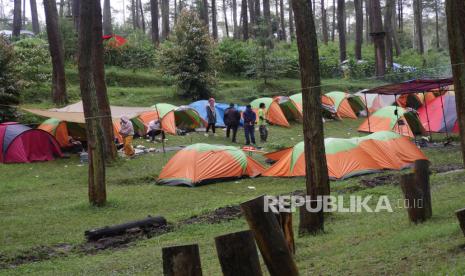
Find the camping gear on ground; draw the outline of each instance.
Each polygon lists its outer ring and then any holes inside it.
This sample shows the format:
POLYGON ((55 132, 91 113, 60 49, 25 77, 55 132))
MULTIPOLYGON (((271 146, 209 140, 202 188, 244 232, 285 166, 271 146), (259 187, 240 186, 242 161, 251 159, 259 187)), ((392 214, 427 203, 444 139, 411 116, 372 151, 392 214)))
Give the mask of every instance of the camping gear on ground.
POLYGON ((419 118, 422 124, 424 129, 429 132, 450 133, 454 132, 458 134, 458 127, 456 107, 455 98, 455 94, 452 92, 448 92, 436 98, 432 101, 423 106, 418 110, 419 118))
POLYGON ((200 116, 198 112, 194 108, 187 106, 182 106, 178 107, 167 103, 159 103, 152 106, 149 111, 144 112, 135 119, 141 124, 147 127, 151 120, 156 120, 160 118, 161 123, 161 127, 167 134, 177 135, 177 129, 188 130, 193 130, 197 128, 203 127, 207 124, 200 116))
POLYGON ((216 180, 235 178, 239 178, 244 176, 255 177, 261 174, 264 170, 261 164, 254 160, 240 149, 235 147, 229 146, 214 145, 199 143, 185 147, 174 155, 163 168, 157 181, 160 184, 173 186, 174 185, 180 185, 195 186, 216 180))
POLYGON ((332 100, 333 104, 333 108, 336 112, 338 118, 348 118, 357 119, 358 114, 365 109, 365 105, 361 98, 357 95, 353 95, 343 92, 335 91, 324 94, 332 100))
POLYGON ((405 136, 414 137, 415 135, 424 134, 424 129, 419 120, 417 114, 413 111, 407 112, 407 110, 401 107, 395 106, 388 106, 378 110, 374 113, 367 117, 367 119, 359 126, 358 131, 371 133, 381 131, 393 131, 405 136))
POLYGON ((86 141, 85 125, 81 124, 68 122, 53 118, 51 118, 46 120, 36 128, 46 131, 55 137, 59 144, 61 148, 67 148, 72 146, 69 141, 69 137, 73 137, 73 139, 80 141, 86 141))
MULTIPOLYGON (((362 137, 351 138, 347 139, 339 138, 325 138, 325 148, 329 177, 332 179, 343 179, 354 176, 363 174, 376 172, 387 169, 399 170, 409 166, 417 159, 427 159, 425 155, 407 138, 391 131, 382 131, 362 137)), ((265 171, 262 176, 284 177, 305 176, 305 170, 304 142, 301 142, 293 147, 284 149, 273 153, 265 154, 266 157, 277 162, 265 171)))
POLYGON ((0 163, 27 163, 37 161, 48 161, 53 160, 57 157, 61 157, 63 156, 58 143, 54 137, 47 132, 39 129, 33 129, 27 126, 14 122, 0 123, 0 163))
POLYGON ((271 124, 280 126, 289 127, 290 127, 289 123, 278 102, 272 98, 266 97, 262 97, 264 98, 259 98, 252 101, 250 104, 252 108, 257 115, 258 117, 258 111, 260 103, 264 103, 265 104, 267 121, 271 124))

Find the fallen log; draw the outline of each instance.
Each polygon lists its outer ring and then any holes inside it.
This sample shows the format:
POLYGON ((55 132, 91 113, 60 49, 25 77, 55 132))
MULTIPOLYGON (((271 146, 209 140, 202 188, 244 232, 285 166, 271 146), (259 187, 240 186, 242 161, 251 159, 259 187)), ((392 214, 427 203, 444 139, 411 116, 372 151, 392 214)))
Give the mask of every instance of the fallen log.
POLYGON ((187 245, 168 247, 162 248, 163 272, 165 276, 202 276, 202 272, 200 259, 199 248, 197 244, 193 244, 191 245, 187 245))
POLYGON ((165 217, 160 216, 153 217, 149 216, 146 218, 141 220, 133 221, 127 223, 110 226, 107 226, 100 228, 93 229, 85 231, 85 236, 88 241, 95 241, 105 237, 111 237, 125 234, 130 229, 138 228, 144 231, 146 231, 152 228, 157 228, 168 225, 165 217))
POLYGON ((215 244, 222 271, 224 276, 233 276, 237 275, 246 276, 259 276, 263 275, 261 269, 255 241, 251 230, 237 232, 215 237, 215 244))

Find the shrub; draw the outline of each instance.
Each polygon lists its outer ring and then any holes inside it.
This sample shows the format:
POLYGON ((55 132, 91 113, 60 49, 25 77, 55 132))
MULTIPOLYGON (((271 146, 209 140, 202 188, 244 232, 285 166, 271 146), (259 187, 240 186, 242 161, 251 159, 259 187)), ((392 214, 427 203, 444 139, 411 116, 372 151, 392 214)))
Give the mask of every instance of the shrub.
POLYGON ((195 13, 191 11, 183 11, 180 16, 172 34, 167 42, 161 46, 160 55, 160 64, 164 74, 168 76, 172 76, 177 85, 179 94, 183 97, 195 100, 210 97, 212 93, 212 88, 216 83, 214 64, 213 45, 208 33, 208 31, 195 13))
POLYGON ((219 43, 218 48, 218 55, 222 65, 222 72, 236 75, 240 75, 244 73, 247 67, 249 67, 251 64, 252 51, 250 46, 246 42, 242 42, 237 40, 225 39, 219 43))
POLYGON ((19 95, 20 97, 18 77, 16 69, 14 65, 16 61, 15 60, 14 50, 12 46, 0 35, 0 104, 0 122, 13 120, 16 116, 15 112, 15 108, 9 105, 15 105, 19 104, 19 95))
POLYGON ((41 83, 50 82, 51 78, 50 66, 51 62, 47 42, 38 38, 28 38, 17 41, 14 45, 16 59, 18 62, 17 69, 22 77, 24 88, 29 88, 41 83), (49 70, 43 70, 43 68, 47 68, 49 70))

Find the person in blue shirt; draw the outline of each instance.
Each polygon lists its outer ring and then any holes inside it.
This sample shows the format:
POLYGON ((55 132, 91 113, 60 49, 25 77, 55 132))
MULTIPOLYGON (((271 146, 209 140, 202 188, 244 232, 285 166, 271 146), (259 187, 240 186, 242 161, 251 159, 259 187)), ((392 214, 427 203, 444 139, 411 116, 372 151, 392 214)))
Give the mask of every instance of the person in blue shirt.
POLYGON ((243 113, 244 127, 245 137, 246 141, 246 145, 250 145, 250 141, 254 146, 255 144, 255 135, 254 135, 256 119, 256 115, 254 111, 252 110, 251 105, 247 105, 246 108, 245 112, 243 113))

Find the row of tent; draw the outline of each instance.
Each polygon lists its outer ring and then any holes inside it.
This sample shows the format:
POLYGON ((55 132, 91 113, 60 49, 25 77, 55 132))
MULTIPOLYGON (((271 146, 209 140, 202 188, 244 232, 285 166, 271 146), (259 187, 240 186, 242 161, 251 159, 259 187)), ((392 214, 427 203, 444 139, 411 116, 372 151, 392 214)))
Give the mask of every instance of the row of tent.
MULTIPOLYGON (((157 180, 159 184, 172 186, 179 185, 195 186, 224 179, 239 178, 247 176, 254 177, 261 175, 271 177, 288 177, 305 176, 305 167, 304 144, 301 142, 293 147, 270 153, 264 155, 269 159, 277 162, 267 169, 240 149, 235 147, 204 144, 193 144, 176 153, 163 168, 157 180)), ((384 131, 360 137, 346 139, 338 138, 325 138, 325 145, 328 173, 331 179, 338 180, 354 176, 386 170, 399 170, 410 166, 416 159, 428 159, 408 138, 394 132, 384 131)))

